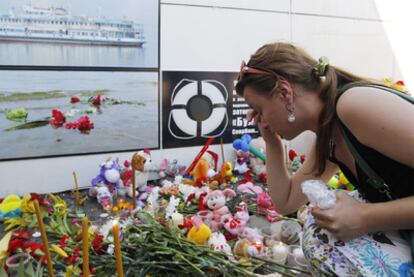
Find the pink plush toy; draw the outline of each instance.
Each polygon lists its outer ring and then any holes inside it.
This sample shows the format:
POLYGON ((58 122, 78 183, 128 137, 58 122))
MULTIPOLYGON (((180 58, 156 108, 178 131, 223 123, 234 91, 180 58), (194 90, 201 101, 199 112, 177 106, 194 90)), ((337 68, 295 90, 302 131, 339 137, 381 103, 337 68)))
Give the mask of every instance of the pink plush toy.
POLYGON ((235 235, 233 236, 238 235, 242 232, 250 218, 246 205, 242 205, 245 203, 241 203, 241 205, 236 207, 237 211, 232 219, 226 222, 225 221, 224 227, 230 234, 235 235))
POLYGON ((207 194, 207 195, 204 199, 204 203, 206 203, 209 209, 211 209, 213 214, 212 219, 211 226, 210 226, 212 230, 217 230, 223 226, 224 222, 231 219, 232 217, 231 213, 226 205, 226 198, 232 198, 236 196, 236 193, 231 189, 226 189, 222 191, 220 190, 216 190, 207 194))

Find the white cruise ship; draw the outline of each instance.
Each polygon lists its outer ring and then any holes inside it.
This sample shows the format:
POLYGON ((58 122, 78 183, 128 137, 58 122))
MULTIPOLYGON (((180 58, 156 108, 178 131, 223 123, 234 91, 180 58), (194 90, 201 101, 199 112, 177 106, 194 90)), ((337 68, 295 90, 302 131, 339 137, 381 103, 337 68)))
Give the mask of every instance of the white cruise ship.
POLYGON ((27 42, 36 42, 59 43, 78 44, 99 45, 122 46, 141 47, 145 42, 142 25, 129 20, 114 20, 102 18, 79 16, 71 16, 64 8, 41 8, 29 6, 23 6, 23 14, 16 14, 12 11, 7 14, 0 14, 0 41, 27 42))

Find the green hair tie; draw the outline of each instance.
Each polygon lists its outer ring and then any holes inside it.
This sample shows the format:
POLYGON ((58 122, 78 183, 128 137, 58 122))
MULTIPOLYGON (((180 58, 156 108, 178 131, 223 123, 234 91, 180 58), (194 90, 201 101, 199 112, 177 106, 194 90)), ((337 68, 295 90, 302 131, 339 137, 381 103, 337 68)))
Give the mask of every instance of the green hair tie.
POLYGON ((316 76, 321 77, 325 76, 327 66, 329 65, 329 59, 327 57, 323 56, 322 55, 319 59, 317 64, 313 68, 316 75, 316 76))

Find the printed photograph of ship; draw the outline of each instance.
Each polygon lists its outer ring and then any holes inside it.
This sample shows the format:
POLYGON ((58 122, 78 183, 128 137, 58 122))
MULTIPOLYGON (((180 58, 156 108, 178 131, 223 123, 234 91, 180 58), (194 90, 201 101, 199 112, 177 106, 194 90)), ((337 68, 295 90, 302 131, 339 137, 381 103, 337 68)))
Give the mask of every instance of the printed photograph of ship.
POLYGON ((103 18, 99 18, 75 16, 69 15, 67 9, 56 7, 41 8, 27 5, 23 7, 24 14, 16 14, 12 11, 8 14, 0 14, 0 41, 27 42, 69 43, 74 44, 108 45, 121 46, 141 47, 145 41, 143 33, 143 26, 127 20, 114 20, 103 18))
POLYGON ((40 2, 24 0, 1 0, 0 5, 0 65, 71 66, 77 66, 142 67, 158 67, 158 29, 159 2, 155 0, 122 0, 117 2, 106 0, 91 0, 87 1, 73 0, 45 0, 40 2))
POLYGON ((2 70, 1 74, 0 91, 0 160, 26 158, 115 152, 159 147, 159 123, 158 72, 113 72, 91 71, 18 71, 2 70))

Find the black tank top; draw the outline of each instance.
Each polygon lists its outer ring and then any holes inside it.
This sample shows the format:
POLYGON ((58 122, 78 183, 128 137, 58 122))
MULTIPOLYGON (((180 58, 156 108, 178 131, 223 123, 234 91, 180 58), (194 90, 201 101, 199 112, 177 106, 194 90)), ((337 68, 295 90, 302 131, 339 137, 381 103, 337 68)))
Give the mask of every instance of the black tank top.
MULTIPOLYGON (((414 169, 406 165, 392 159, 369 147, 362 144, 358 140, 338 117, 335 110, 335 119, 337 123, 342 125, 352 143, 358 152, 368 164, 384 181, 389 187, 392 195, 396 198, 401 198, 414 195, 414 169)), ((336 159, 335 154, 335 144, 331 142, 330 156, 329 160, 333 162, 339 166, 341 170, 350 182, 356 187, 363 197, 371 202, 383 202, 388 201, 387 196, 371 186, 367 181, 368 177, 359 166, 357 163, 355 163, 357 176, 354 176, 351 171, 347 166, 336 159)), ((341 90, 345 91, 353 87, 359 86, 357 84, 349 84, 341 90)), ((337 96, 336 103, 341 95, 345 94, 343 92, 337 96)), ((413 128, 414 124, 411 126, 407 126, 407 128, 413 128)))

